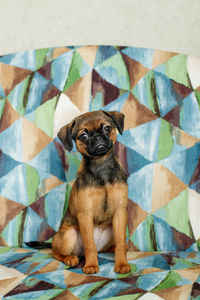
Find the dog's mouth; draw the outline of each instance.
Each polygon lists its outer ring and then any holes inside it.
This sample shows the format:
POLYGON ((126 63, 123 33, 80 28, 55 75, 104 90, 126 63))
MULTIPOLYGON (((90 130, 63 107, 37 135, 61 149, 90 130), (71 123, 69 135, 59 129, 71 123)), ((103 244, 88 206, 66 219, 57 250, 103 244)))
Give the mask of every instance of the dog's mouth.
POLYGON ((108 143, 110 144, 101 143, 97 143, 99 144, 95 145, 95 147, 88 147, 87 151, 88 153, 89 154, 95 156, 99 156, 104 155, 112 149, 112 142, 108 143))
POLYGON ((107 153, 112 147, 104 144, 99 144, 95 149, 95 151, 94 151, 96 155, 103 155, 107 153))

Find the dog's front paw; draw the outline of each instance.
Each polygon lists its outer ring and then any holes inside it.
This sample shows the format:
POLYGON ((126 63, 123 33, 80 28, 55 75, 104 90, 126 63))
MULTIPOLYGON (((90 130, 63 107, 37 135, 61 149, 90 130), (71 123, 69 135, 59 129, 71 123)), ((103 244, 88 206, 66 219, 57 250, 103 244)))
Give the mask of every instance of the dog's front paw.
POLYGON ((64 262, 65 264, 71 266, 75 266, 79 264, 79 258, 77 256, 73 255, 69 255, 65 257, 64 262))
POLYGON ((114 271, 117 273, 123 274, 128 273, 131 271, 131 268, 129 264, 127 263, 115 263, 114 271))
POLYGON ((87 274, 94 274, 98 272, 99 272, 99 266, 95 264, 91 265, 93 264, 89 265, 85 265, 83 268, 83 272, 87 274))

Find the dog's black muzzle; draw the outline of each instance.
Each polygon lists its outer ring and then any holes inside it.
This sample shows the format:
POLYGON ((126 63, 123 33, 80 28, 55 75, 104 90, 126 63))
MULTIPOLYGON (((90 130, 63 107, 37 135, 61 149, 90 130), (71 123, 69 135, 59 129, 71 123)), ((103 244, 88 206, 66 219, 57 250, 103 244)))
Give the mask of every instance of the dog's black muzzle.
POLYGON ((111 141, 107 136, 98 134, 95 134, 91 139, 90 137, 89 143, 87 148, 87 152, 92 155, 96 156, 100 156, 105 154, 109 151, 110 151, 113 145, 112 139, 111 141))

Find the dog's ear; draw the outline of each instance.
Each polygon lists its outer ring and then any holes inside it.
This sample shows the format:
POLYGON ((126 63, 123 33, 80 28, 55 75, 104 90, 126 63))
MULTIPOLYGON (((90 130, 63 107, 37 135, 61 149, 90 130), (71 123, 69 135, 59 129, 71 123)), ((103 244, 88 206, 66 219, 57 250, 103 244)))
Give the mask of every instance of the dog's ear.
POLYGON ((65 148, 69 151, 71 151, 73 147, 72 138, 72 130, 75 124, 75 120, 73 120, 73 121, 66 125, 62 127, 59 131, 57 135, 58 135, 58 137, 61 141, 65 148))
POLYGON ((110 117, 111 117, 115 124, 120 134, 122 135, 124 127, 124 116, 125 118, 124 114, 121 113, 117 111, 103 111, 104 113, 110 117))

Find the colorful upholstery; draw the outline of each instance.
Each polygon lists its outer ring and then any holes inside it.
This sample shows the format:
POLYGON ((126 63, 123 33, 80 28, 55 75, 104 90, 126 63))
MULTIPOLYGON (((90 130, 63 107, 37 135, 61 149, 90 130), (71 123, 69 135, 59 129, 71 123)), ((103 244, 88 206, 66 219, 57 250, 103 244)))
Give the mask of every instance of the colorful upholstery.
POLYGON ((86 299, 106 299, 123 295, 123 299, 193 299, 200 298, 200 221, 199 217, 200 205, 200 59, 186 55, 156 50, 129 47, 107 46, 84 46, 52 48, 29 51, 7 55, 0 57, 0 243, 0 293, 4 299, 48 299, 66 297, 86 299), (38 251, 27 248, 25 242, 33 240, 49 241, 58 229, 63 215, 67 208, 71 186, 80 163, 81 158, 75 147, 71 153, 66 151, 57 137, 58 130, 81 113, 98 109, 117 110, 125 114, 125 130, 122 136, 118 135, 116 146, 117 155, 128 173, 129 195, 128 212, 127 240, 132 273, 127 275, 120 275, 113 272, 113 254, 99 253, 100 273, 86 277, 81 271, 82 261, 78 267, 72 269, 53 259, 50 252, 45 250, 38 251))

